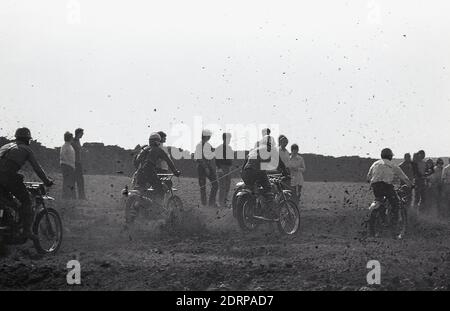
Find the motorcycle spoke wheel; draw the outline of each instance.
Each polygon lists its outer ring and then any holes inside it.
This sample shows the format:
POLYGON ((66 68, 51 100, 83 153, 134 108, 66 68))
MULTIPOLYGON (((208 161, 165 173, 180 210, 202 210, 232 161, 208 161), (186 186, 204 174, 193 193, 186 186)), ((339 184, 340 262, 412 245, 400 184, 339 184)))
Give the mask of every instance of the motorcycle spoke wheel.
POLYGON ((38 236, 38 240, 34 242, 35 247, 39 253, 44 254, 53 254, 57 252, 61 245, 62 241, 62 223, 59 214, 53 209, 48 209, 38 214, 34 226, 34 233, 38 236))
POLYGON ((300 215, 299 210, 297 206, 294 202, 290 201, 281 201, 279 209, 279 220, 278 225, 279 229, 282 234, 290 235, 294 235, 299 231, 300 225, 300 215))

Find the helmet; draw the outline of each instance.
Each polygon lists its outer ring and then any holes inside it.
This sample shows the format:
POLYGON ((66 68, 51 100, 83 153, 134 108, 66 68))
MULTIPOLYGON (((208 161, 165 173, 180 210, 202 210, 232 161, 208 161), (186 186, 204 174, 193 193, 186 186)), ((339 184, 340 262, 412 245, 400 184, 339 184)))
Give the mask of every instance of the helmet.
POLYGON ((153 134, 152 132, 149 138, 149 141, 155 141, 159 142, 161 141, 161 137, 158 133, 154 132, 153 134))
POLYGON ((23 127, 24 128, 18 128, 15 133, 15 138, 18 139, 32 139, 31 135, 31 131, 27 128, 23 127))
POLYGON ((392 160, 393 157, 393 153, 391 149, 387 148, 386 148, 381 151, 381 158, 384 159, 392 160))
POLYGON ((206 137, 210 137, 212 136, 212 132, 210 130, 206 129, 205 128, 202 132, 202 136, 206 137))

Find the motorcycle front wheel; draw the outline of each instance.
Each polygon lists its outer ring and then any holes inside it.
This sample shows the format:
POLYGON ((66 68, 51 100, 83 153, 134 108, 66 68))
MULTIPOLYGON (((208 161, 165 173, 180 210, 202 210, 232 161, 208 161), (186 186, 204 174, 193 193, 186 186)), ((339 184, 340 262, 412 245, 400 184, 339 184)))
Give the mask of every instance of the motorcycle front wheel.
POLYGON ((168 218, 168 222, 172 224, 180 224, 182 220, 183 207, 183 203, 181 199, 181 198, 176 195, 174 195, 169 198, 167 202, 168 218))
POLYGON ((295 235, 299 231, 300 227, 300 213, 297 205, 291 200, 284 200, 279 203, 279 215, 278 228, 280 232, 285 235, 295 235))
POLYGON ((33 232, 38 238, 35 242, 33 240, 34 246, 38 253, 43 254, 55 254, 59 249, 62 243, 63 234, 61 218, 56 210, 52 208, 48 208, 39 212, 35 220, 33 227, 33 232))

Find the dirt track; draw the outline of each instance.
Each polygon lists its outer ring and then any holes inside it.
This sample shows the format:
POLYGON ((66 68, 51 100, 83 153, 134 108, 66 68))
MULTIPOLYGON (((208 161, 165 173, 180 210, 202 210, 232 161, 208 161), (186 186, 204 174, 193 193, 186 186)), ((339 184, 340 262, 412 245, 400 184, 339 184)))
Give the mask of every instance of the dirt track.
MULTIPOLYGON (((128 181, 127 177, 87 176, 87 183, 93 191, 88 191, 90 201, 82 203, 56 203, 62 215, 65 228, 63 246, 56 256, 39 258, 30 244, 12 248, 8 257, 0 258, 0 289, 115 290, 218 290, 336 290, 395 289, 414 290, 450 289, 450 226, 448 221, 435 219, 431 217, 411 217, 411 229, 408 236, 400 242, 387 237, 376 239, 363 239, 361 222, 366 212, 365 208, 371 199, 366 185, 345 183, 310 183, 306 185, 302 208, 302 230, 297 237, 287 239, 279 235, 275 227, 266 226, 251 235, 242 234, 231 214, 231 210, 215 210, 198 208, 197 182, 192 179, 181 179, 180 194, 186 204, 193 209, 186 226, 176 233, 168 233, 155 221, 142 224, 132 232, 122 231, 123 213, 121 206, 120 190, 128 181), (366 286, 367 262, 373 259, 379 260, 382 268, 381 285, 374 289, 366 286), (66 263, 73 258, 81 262, 82 285, 70 286, 66 284, 66 263)), ((56 188, 54 196, 59 197, 59 192, 56 188)))

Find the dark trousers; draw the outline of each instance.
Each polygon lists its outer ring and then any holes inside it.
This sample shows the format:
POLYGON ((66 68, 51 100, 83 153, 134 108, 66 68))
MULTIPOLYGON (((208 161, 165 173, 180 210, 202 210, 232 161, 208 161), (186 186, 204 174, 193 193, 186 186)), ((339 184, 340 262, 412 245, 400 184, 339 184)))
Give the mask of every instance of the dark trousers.
POLYGON ((300 202, 301 197, 302 185, 295 185, 297 186, 293 186, 294 190, 294 193, 298 202, 300 202))
POLYGON ((384 182, 376 182, 371 185, 374 195, 376 199, 381 200, 385 197, 389 202, 391 206, 391 210, 393 217, 394 215, 394 220, 398 220, 398 212, 400 204, 400 202, 392 184, 388 184, 384 182))
POLYGON ((156 195, 160 198, 162 198, 164 194, 163 186, 161 181, 157 175, 156 168, 149 165, 148 166, 144 166, 138 169, 136 173, 136 186, 138 189, 145 190, 150 186, 154 189, 156 195))
POLYGON ((415 187, 414 191, 415 199, 415 204, 424 207, 424 205, 426 201, 426 186, 425 179, 423 178, 416 178, 414 181, 415 187))
POLYGON ((271 185, 268 177, 266 171, 262 170, 257 170, 249 168, 242 170, 241 176, 245 184, 250 187, 258 186, 262 187, 262 192, 264 200, 265 206, 270 208, 273 207, 274 197, 272 190, 272 186, 271 185))
POLYGON ((62 185, 62 198, 65 199, 75 199, 75 170, 74 168, 70 166, 65 164, 61 164, 61 168, 63 180, 62 185))
POLYGON ((218 183, 216 173, 213 167, 209 165, 209 171, 207 175, 207 173, 202 165, 198 165, 197 169, 198 171, 198 181, 199 181, 201 201, 202 205, 206 205, 207 203, 206 184, 206 179, 207 177, 211 184, 211 188, 208 203, 210 206, 214 206, 216 203, 216 199, 218 188, 218 183))
POLYGON ((21 174, 5 172, 0 172, 0 186, 13 195, 18 199, 21 204, 19 212, 21 217, 23 226, 25 230, 30 230, 33 220, 32 208, 32 204, 30 196, 23 182, 24 178, 21 174))
POLYGON ((84 185, 84 180, 83 171, 81 163, 76 163, 75 166, 75 182, 78 192, 78 198, 81 199, 86 199, 84 185))
POLYGON ((219 183, 219 202, 221 205, 225 205, 230 190, 231 182, 230 166, 223 166, 217 169, 217 175, 219 183))

